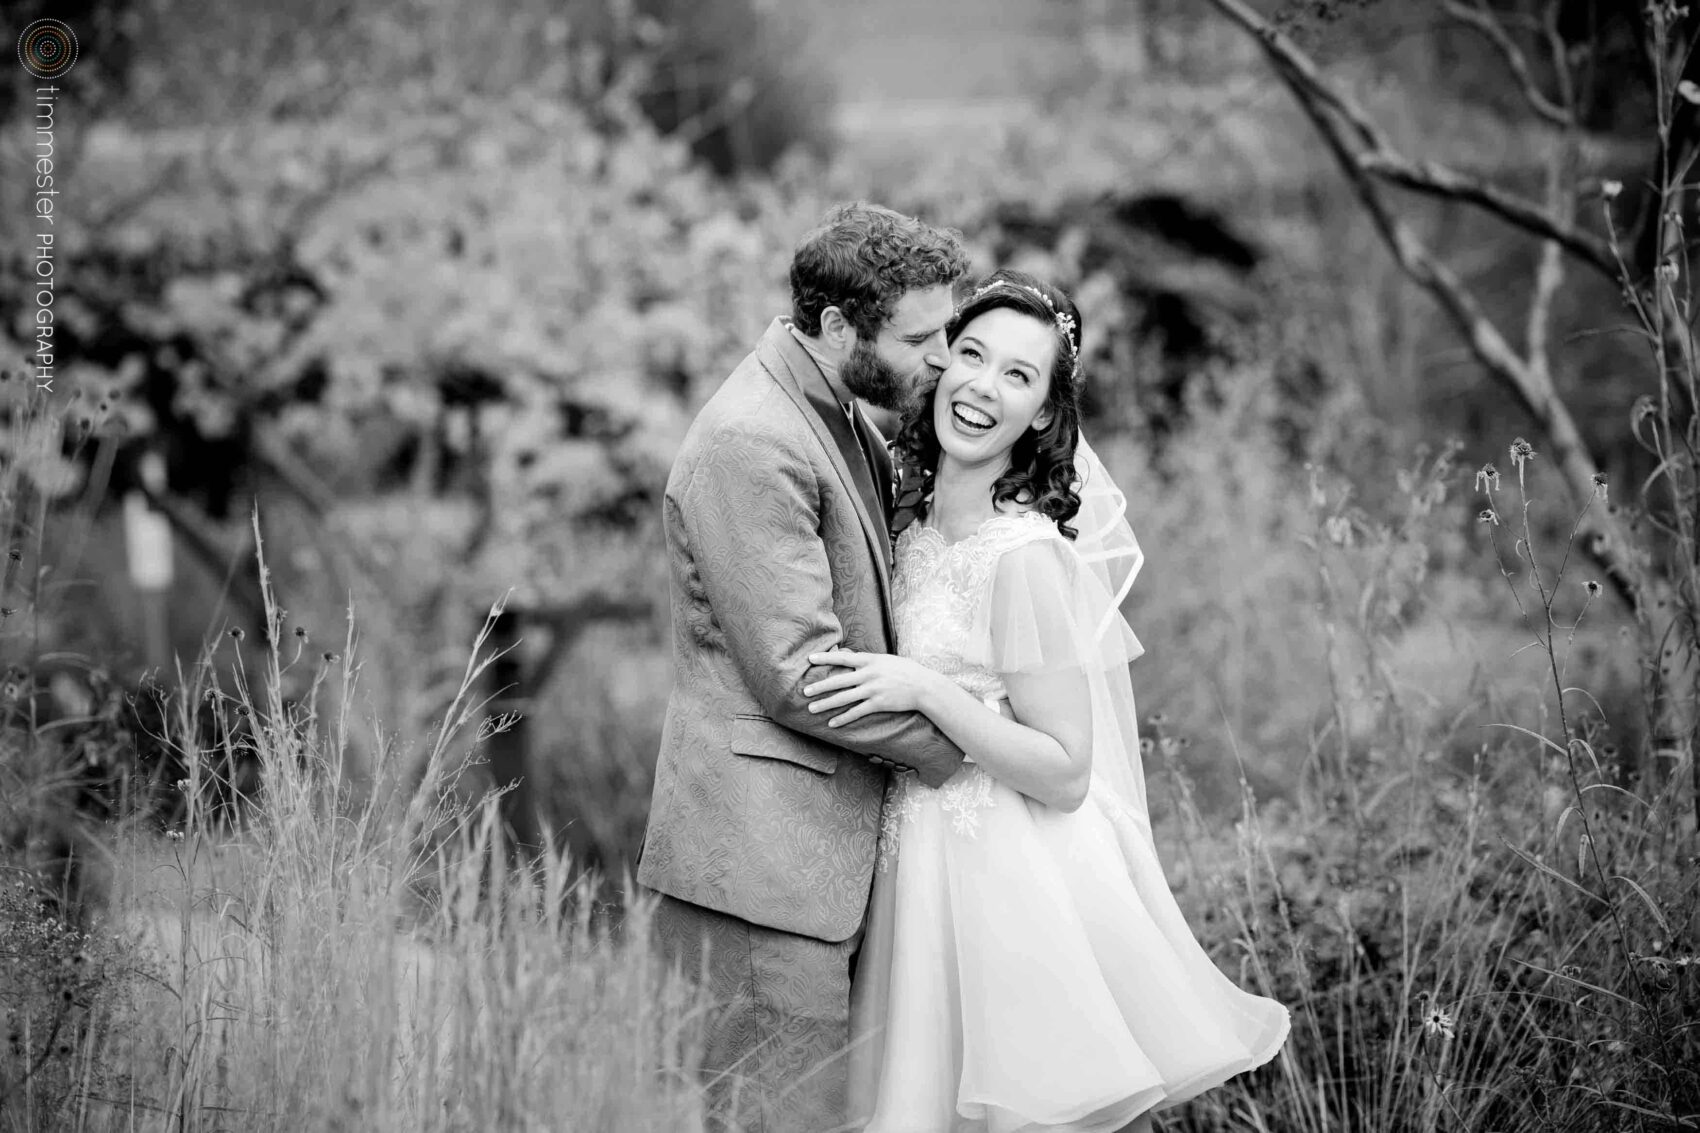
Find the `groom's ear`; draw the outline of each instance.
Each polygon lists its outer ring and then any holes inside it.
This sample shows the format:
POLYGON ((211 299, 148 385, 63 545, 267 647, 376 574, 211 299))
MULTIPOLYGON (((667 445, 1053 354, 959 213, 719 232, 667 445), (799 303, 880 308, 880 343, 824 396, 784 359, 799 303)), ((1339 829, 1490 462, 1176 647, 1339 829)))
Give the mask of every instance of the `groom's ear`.
POLYGON ((835 351, 848 351, 854 344, 856 337, 856 331, 840 308, 836 306, 828 306, 822 312, 820 319, 822 340, 835 351))

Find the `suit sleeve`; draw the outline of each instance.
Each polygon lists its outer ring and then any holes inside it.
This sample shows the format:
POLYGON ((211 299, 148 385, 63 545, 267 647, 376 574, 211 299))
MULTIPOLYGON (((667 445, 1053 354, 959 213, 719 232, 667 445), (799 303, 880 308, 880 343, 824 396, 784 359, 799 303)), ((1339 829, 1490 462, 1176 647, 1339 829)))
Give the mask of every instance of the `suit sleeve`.
POLYGON ((693 564, 734 661, 752 692, 774 722, 828 743, 914 769, 929 786, 940 786, 961 765, 962 751, 919 713, 874 714, 837 729, 827 727, 827 715, 809 714, 803 688, 834 670, 808 664, 808 655, 845 646, 843 628, 834 611, 832 578, 826 549, 820 535, 820 489, 812 466, 783 438, 753 430, 726 430, 711 443, 679 494, 677 515, 693 564))

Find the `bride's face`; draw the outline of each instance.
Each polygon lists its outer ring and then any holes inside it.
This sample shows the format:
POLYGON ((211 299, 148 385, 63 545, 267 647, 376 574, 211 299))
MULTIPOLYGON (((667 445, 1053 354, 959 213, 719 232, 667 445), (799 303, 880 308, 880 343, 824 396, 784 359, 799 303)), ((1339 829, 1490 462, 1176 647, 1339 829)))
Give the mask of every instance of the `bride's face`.
POLYGON ((1052 327, 1032 317, 1007 308, 995 308, 980 315, 964 327, 954 342, 951 362, 940 379, 933 402, 934 426, 944 455, 966 465, 1007 464, 1012 446, 1031 427, 1044 428, 1050 415, 1047 406, 1057 339, 1052 327))

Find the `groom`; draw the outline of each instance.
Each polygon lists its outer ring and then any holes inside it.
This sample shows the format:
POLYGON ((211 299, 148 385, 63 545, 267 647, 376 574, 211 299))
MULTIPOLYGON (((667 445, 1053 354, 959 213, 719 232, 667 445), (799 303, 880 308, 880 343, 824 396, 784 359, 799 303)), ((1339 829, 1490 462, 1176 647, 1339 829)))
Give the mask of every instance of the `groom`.
POLYGON ((961 765, 961 752, 919 714, 874 714, 835 729, 809 711, 801 689, 827 671, 810 667, 808 656, 823 650, 896 651, 890 592, 890 458, 859 402, 892 410, 948 363, 945 325, 968 261, 955 236, 885 208, 859 203, 840 207, 799 244, 791 266, 792 317, 777 319, 697 416, 674 463, 664 497, 664 524, 670 563, 675 666, 638 881, 662 894, 654 926, 658 942, 692 974, 703 971, 719 1010, 710 1023, 704 1066, 719 1110, 735 1104, 742 1129, 770 1133, 818 1133, 844 1122, 850 974, 870 891, 888 765, 915 769, 926 784, 938 787, 961 765))

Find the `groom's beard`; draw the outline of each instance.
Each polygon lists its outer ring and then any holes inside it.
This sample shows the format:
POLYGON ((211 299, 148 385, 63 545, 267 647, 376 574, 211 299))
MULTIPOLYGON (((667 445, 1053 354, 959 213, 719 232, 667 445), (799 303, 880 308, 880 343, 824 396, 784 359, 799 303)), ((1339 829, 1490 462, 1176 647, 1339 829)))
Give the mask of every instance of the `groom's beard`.
POLYGON ((922 375, 904 375, 879 357, 870 343, 859 338, 850 355, 841 366, 840 377, 847 390, 858 398, 877 408, 893 412, 903 411, 922 375))

